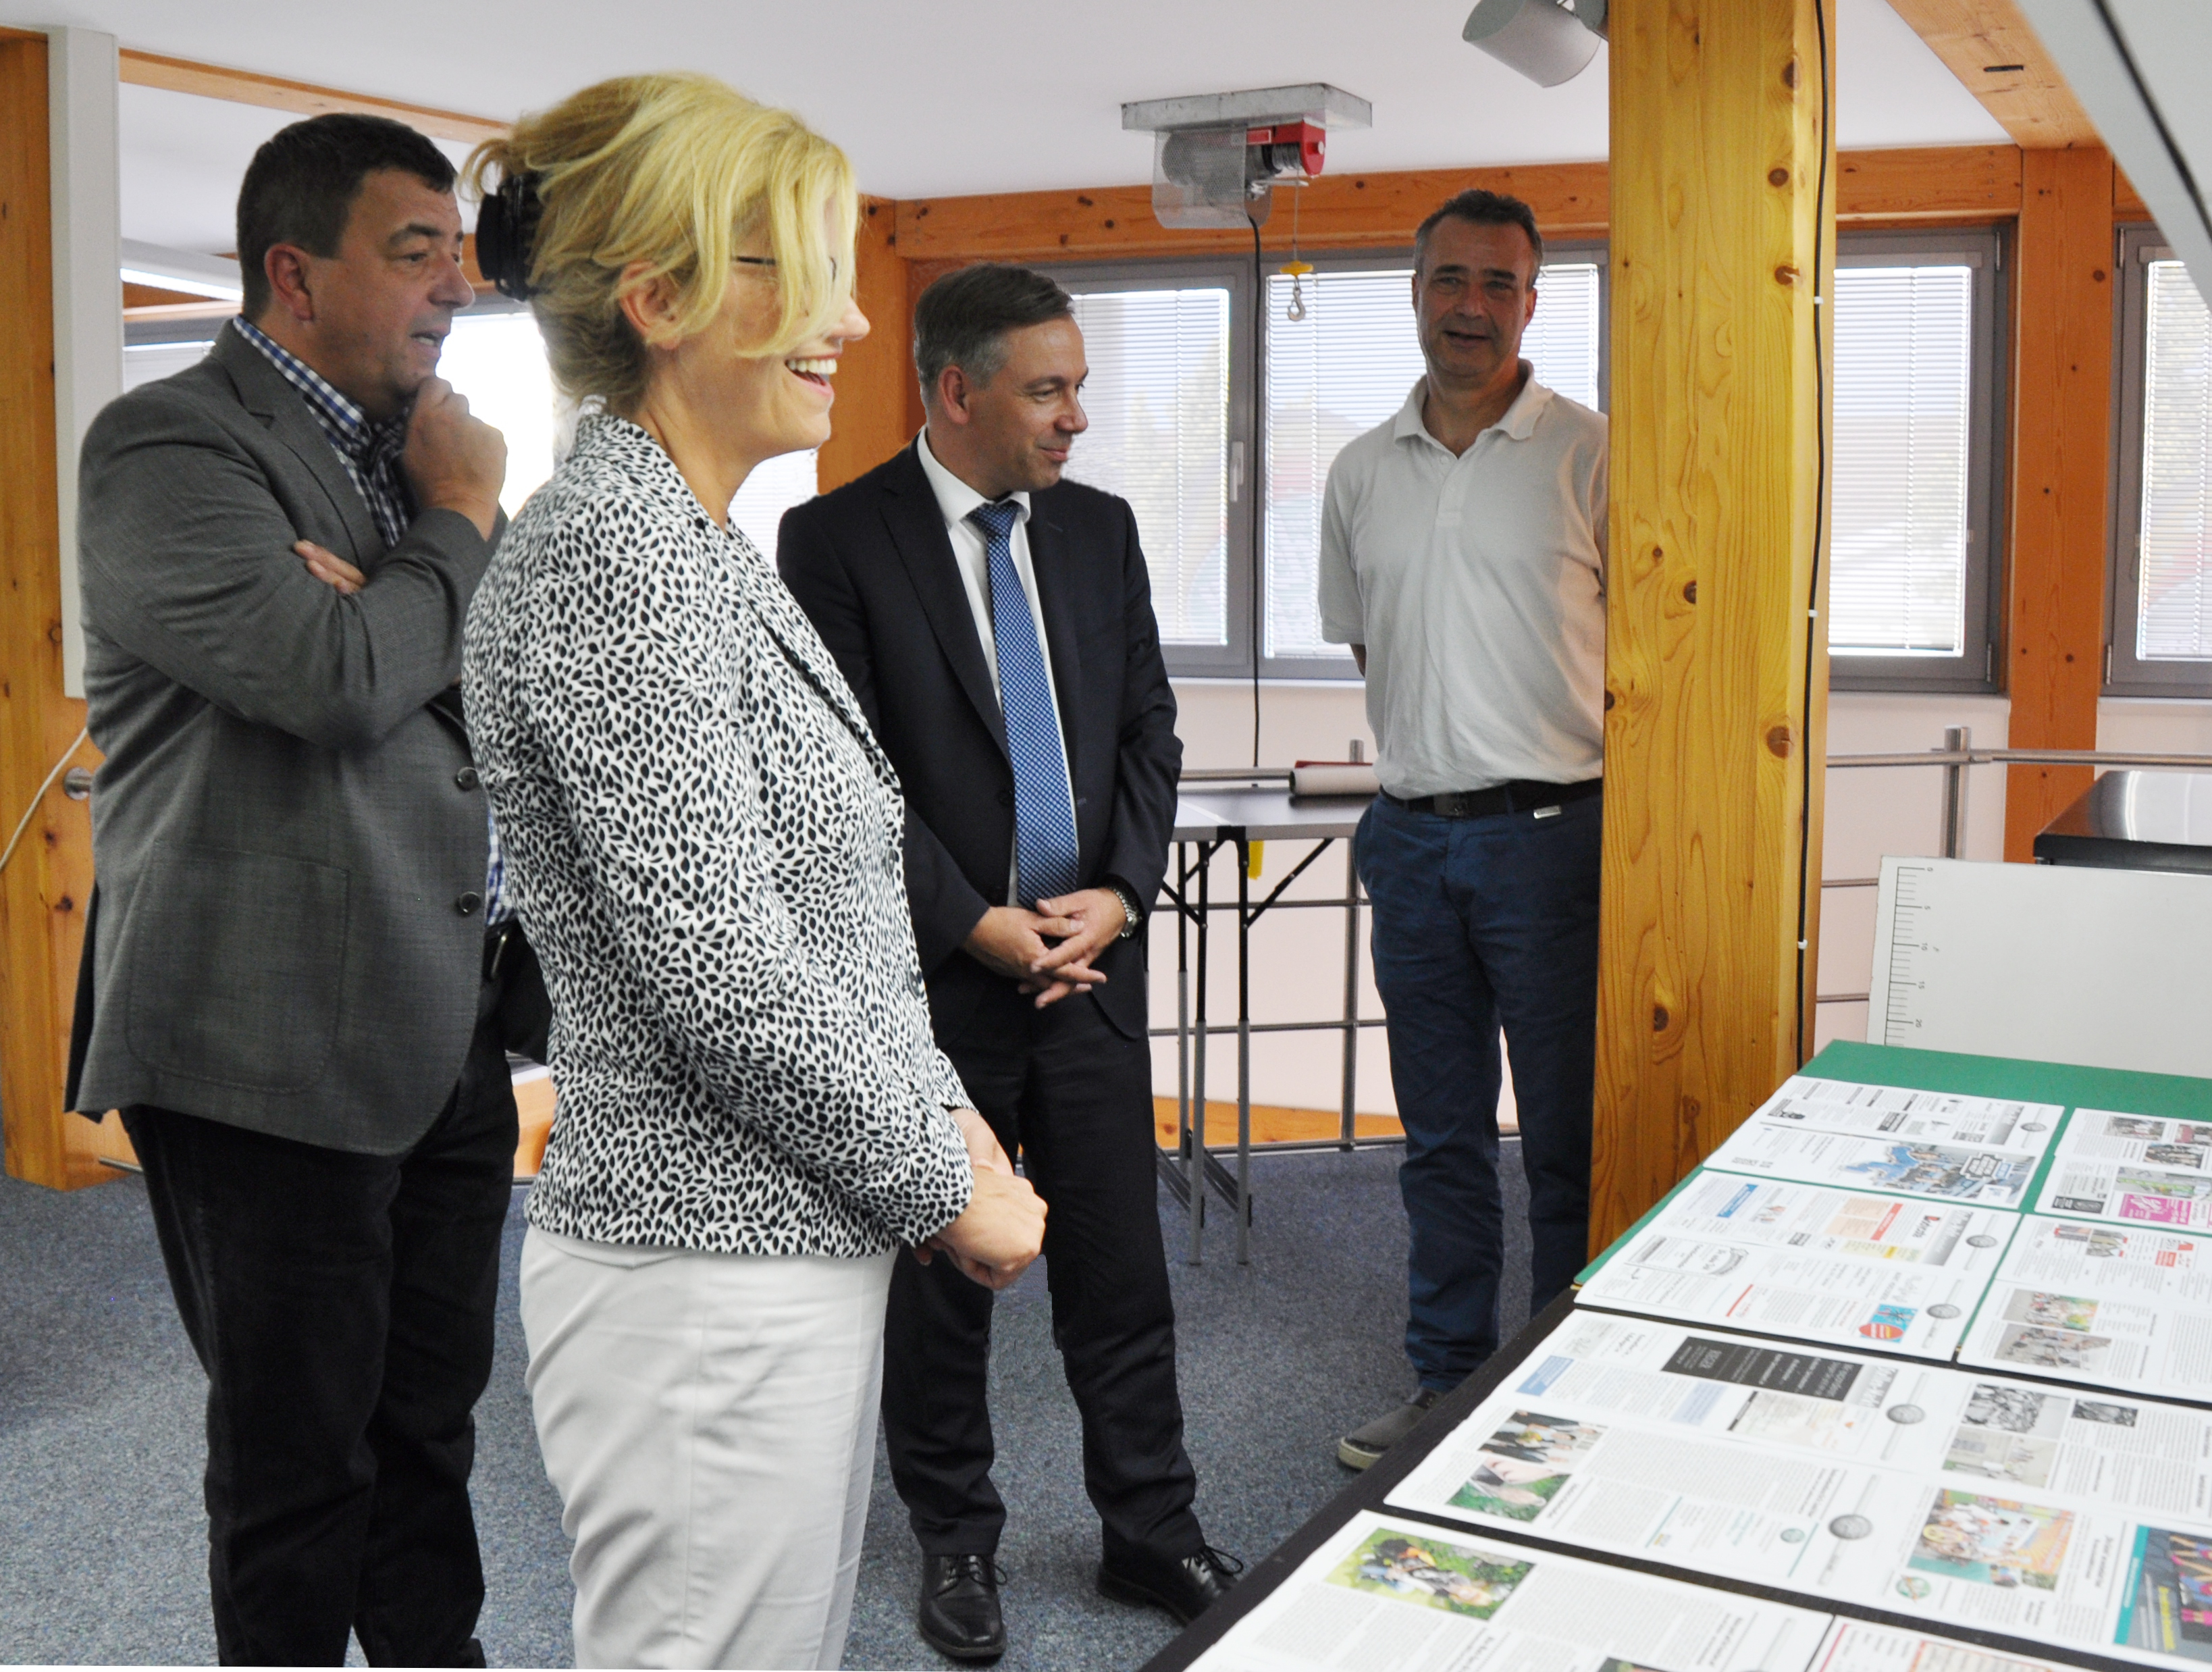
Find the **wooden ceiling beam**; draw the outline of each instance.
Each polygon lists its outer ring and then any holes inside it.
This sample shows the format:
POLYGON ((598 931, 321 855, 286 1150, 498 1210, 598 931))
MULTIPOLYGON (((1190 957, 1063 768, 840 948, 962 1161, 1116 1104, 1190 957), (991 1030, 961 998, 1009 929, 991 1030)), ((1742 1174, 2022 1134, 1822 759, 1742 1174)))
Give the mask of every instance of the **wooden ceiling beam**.
POLYGON ((2012 0, 1888 0, 1892 7, 2023 149, 2058 149, 2102 144, 2100 138, 2053 60, 2012 0))
POLYGON ((284 111, 307 117, 342 112, 381 116, 401 121, 431 137, 471 144, 505 134, 509 124, 492 119, 126 48, 119 52, 120 79, 125 83, 284 111))

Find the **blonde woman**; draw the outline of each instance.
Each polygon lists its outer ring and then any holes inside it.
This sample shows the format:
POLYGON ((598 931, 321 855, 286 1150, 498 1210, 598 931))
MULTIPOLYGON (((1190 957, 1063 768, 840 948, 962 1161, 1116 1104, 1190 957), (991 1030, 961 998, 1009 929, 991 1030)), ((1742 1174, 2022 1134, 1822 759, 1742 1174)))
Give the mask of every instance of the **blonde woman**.
POLYGON ((611 80, 524 121, 471 158, 481 259, 503 289, 530 298, 561 390, 586 406, 572 452, 509 529, 470 612, 465 686, 477 762, 502 834, 505 882, 543 962, 556 1012, 550 1050, 560 1114, 530 1207, 520 1282, 536 1426, 574 1546, 577 1663, 605 1666, 833 1666, 842 1658, 872 1465, 884 1298, 895 1249, 939 1249, 993 1288, 1011 1283, 1039 1250, 1044 1207, 1010 1168, 931 1036, 902 884, 899 787, 832 660, 764 558, 726 520, 732 496, 760 461, 826 439, 837 357, 868 328, 850 297, 856 192, 843 155, 796 121, 702 76, 611 80))

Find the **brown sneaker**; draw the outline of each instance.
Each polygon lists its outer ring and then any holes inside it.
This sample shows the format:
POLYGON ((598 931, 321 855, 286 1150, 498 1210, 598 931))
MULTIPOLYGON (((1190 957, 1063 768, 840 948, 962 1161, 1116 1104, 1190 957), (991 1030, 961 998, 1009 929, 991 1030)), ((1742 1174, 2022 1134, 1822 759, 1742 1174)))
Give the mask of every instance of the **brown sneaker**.
POLYGON ((1425 1388, 1418 1389, 1407 1401, 1383 1416, 1340 1438, 1337 1449, 1338 1461, 1346 1467, 1363 1471, 1419 1425, 1443 1395, 1441 1390, 1425 1388))

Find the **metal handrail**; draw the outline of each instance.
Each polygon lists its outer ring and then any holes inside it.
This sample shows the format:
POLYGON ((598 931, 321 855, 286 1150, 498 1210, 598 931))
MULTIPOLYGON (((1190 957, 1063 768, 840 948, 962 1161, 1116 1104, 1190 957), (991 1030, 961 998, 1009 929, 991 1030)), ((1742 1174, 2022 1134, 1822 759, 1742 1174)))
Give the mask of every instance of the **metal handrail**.
MULTIPOLYGON (((1980 765, 1991 763, 2127 766, 2179 769, 2212 769, 2212 756, 2100 750, 1991 749, 1950 746, 1923 751, 1828 756, 1824 764, 1830 769, 1980 765)), ((1290 781, 1293 774, 1289 768, 1187 769, 1180 774, 1182 782, 1278 784, 1290 781)), ((1948 728, 1970 738, 1970 728, 1948 728)))
MULTIPOLYGON (((1959 766, 1993 763, 2132 766, 2175 769, 2212 768, 2212 756, 2094 750, 1947 748, 1923 752, 1829 756, 1825 763, 1829 769, 1941 765, 1959 766)), ((1949 728, 1965 733, 1969 728, 1949 728)))
MULTIPOLYGON (((1944 748, 1917 753, 1878 753, 1827 757, 1826 765, 1832 769, 1940 766, 1946 770, 1942 858, 1961 858, 1966 841, 1967 768, 1986 764, 2037 764, 2180 769, 2212 769, 2212 756, 2119 751, 2033 749, 1977 749, 1972 746, 1970 727, 1952 727, 1946 730, 1944 748)), ((1878 887, 1879 878, 1822 879, 1822 889, 1878 887)), ((1815 994, 1815 1004, 1868 1002, 1869 993, 1815 994)))
MULTIPOLYGON (((1945 774, 1942 847, 1943 858, 1960 858, 1966 842, 1968 769, 1984 765, 2047 765, 2212 769, 2212 755, 2095 750, 1975 748, 1969 727, 1947 727, 1942 748, 1922 751, 1829 755, 1825 763, 1829 769, 1941 768, 1945 774)), ((1283 889, 1319 854, 1320 848, 1271 894, 1261 909, 1291 907, 1347 909, 1345 1018, 1329 1022, 1243 1023, 1241 1028, 1198 1023, 1194 1030, 1181 1013, 1175 1029, 1152 1029, 1153 1037, 1180 1035, 1183 1042, 1182 1098, 1190 1097, 1190 1045, 1194 1037, 1200 1043, 1212 1037, 1280 1032, 1338 1032, 1346 1042, 1343 1073, 1344 1131, 1340 1137, 1299 1147, 1341 1148, 1352 1144, 1354 1062, 1351 1049, 1361 1032, 1382 1023, 1357 1016, 1357 930, 1360 901, 1354 878, 1348 872, 1344 897, 1282 900, 1283 889)), ((1295 781, 1289 768, 1224 768, 1185 769, 1181 781, 1195 785, 1288 786, 1295 781)), ((1178 901, 1184 918, 1203 921, 1215 911, 1237 910, 1243 927, 1255 915, 1243 902, 1178 901)), ((1878 876, 1822 879, 1822 890, 1877 888, 1878 876)), ((1816 1005, 1863 1003, 1870 997, 1865 993, 1815 994, 1816 1005)), ((1182 1185, 1195 1195, 1205 1187, 1194 1177, 1182 1185)), ((1249 1223, 1240 1217, 1239 1257, 1243 1258, 1243 1234, 1249 1223)), ((1196 1260, 1198 1232, 1194 1210, 1192 1258, 1196 1260)), ((1203 1097, 1203 1067, 1197 1074, 1198 1096, 1203 1097)))

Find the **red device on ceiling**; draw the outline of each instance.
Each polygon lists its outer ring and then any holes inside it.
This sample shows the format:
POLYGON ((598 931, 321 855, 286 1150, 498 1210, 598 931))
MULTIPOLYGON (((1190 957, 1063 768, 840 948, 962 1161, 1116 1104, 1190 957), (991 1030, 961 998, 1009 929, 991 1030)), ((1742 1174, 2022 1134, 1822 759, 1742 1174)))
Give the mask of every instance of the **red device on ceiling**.
POLYGON ((1256 172, 1260 179, 1317 178, 1323 171, 1327 130, 1316 124, 1301 119, 1248 129, 1247 145, 1262 151, 1261 166, 1256 172))

